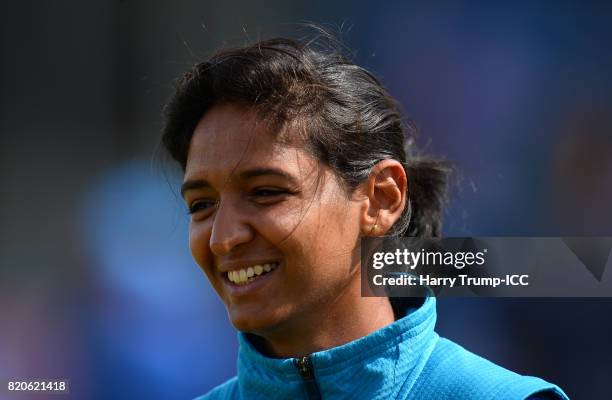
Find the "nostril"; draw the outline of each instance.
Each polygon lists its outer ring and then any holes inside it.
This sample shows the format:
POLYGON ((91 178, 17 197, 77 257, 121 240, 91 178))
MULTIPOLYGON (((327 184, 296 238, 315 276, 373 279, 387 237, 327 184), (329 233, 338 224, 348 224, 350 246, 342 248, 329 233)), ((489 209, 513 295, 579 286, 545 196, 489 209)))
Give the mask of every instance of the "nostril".
POLYGON ((250 228, 246 225, 241 224, 225 229, 222 227, 214 227, 210 237, 209 246, 213 254, 217 256, 223 256, 229 254, 241 245, 248 243, 253 239, 254 235, 250 228))
POLYGON ((236 240, 226 240, 221 242, 211 242, 210 247, 211 251, 217 256, 223 256, 228 254, 232 252, 234 248, 243 242, 236 240))
POLYGON ((229 198, 224 201, 217 201, 215 211, 211 223, 211 231, 209 241, 209 246, 212 252, 217 256, 224 256, 234 251, 236 247, 249 242, 254 238, 254 232, 249 222, 252 216, 243 212, 244 208, 240 206, 239 202, 229 198))

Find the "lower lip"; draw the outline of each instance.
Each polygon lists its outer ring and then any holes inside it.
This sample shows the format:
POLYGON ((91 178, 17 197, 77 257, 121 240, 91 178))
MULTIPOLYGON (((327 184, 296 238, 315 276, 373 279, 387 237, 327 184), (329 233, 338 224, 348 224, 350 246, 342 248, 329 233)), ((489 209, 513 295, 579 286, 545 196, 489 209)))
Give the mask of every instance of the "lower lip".
POLYGON ((255 291, 266 285, 271 278, 277 271, 281 266, 280 264, 273 270, 260 276, 251 282, 246 284, 238 285, 228 280, 227 274, 223 274, 223 279, 226 287, 227 287, 229 294, 235 297, 246 295, 255 291))

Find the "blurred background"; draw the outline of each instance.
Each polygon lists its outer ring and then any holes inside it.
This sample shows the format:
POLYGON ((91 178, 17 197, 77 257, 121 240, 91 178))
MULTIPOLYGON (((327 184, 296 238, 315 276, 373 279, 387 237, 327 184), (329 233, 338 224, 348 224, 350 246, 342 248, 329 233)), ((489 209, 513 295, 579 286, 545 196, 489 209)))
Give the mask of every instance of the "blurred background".
MULTIPOLYGON (((235 375, 236 337, 222 306, 188 252, 186 208, 177 196, 179 172, 160 155, 161 108, 171 93, 174 78, 219 48, 277 35, 297 36, 295 22, 312 21, 336 30, 353 51, 355 61, 375 72, 420 129, 417 144, 429 153, 454 161, 459 169, 446 218, 446 236, 612 236, 612 3, 599 1, 432 1, 344 2, 287 0, 264 2, 93 0, 89 1, 11 2, 2 5, 0 32, 0 378, 68 378, 71 383, 71 398, 88 399, 130 398, 189 399, 235 375)), ((612 299, 440 299, 438 331, 470 350, 523 374, 536 375, 561 385, 573 399, 609 398, 612 367, 612 299)), ((603 279, 612 279, 610 260, 603 279)))

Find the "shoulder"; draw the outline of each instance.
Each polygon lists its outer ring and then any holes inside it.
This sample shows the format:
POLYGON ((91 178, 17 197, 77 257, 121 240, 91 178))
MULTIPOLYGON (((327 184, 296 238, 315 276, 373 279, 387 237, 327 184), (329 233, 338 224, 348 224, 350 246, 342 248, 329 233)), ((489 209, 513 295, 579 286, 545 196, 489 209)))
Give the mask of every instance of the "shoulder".
POLYGON ((479 399, 522 400, 527 399, 536 394, 545 394, 544 398, 567 400, 567 396, 555 385, 535 377, 519 375, 470 352, 452 341, 440 337, 419 378, 410 394, 417 394, 416 398, 430 399, 479 399))
POLYGON ((224 383, 216 387, 207 393, 193 400, 216 400, 235 399, 239 399, 238 388, 238 380, 237 375, 224 383))

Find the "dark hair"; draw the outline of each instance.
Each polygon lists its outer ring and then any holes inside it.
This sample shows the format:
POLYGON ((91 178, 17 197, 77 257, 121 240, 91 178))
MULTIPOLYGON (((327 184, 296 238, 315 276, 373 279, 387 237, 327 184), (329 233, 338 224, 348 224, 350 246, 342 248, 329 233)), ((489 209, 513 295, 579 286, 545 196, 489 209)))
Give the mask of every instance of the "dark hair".
POLYGON ((304 42, 282 38, 276 38, 259 42, 245 47, 223 51, 200 63, 178 80, 176 91, 164 109, 165 125, 163 132, 163 144, 173 158, 185 169, 190 139, 199 120, 215 104, 226 102, 243 103, 253 107, 261 118, 270 123, 271 131, 280 132, 278 128, 292 126, 298 129, 287 130, 301 138, 313 156, 331 168, 350 193, 368 177, 374 164, 384 159, 395 159, 402 163, 408 177, 409 201, 401 217, 387 234, 424 237, 440 237, 443 207, 446 200, 447 181, 451 168, 449 164, 418 155, 413 147, 415 130, 412 124, 403 122, 398 104, 372 74, 352 62, 335 46, 314 41, 304 42))

